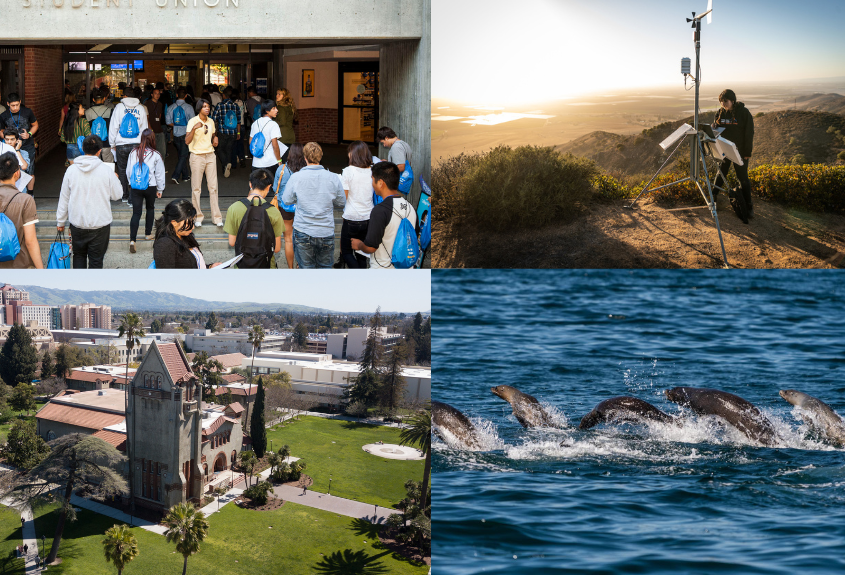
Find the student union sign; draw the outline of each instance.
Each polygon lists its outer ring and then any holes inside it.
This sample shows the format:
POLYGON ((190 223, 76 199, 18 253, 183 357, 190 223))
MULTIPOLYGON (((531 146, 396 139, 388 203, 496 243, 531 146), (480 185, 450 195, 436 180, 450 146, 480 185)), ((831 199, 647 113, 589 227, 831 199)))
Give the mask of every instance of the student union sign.
POLYGON ((229 7, 238 8, 241 0, 20 0, 24 8, 75 8, 97 8, 126 7, 133 8, 133 2, 140 4, 153 4, 159 8, 176 7, 200 7, 204 6, 212 8, 219 7, 229 7))

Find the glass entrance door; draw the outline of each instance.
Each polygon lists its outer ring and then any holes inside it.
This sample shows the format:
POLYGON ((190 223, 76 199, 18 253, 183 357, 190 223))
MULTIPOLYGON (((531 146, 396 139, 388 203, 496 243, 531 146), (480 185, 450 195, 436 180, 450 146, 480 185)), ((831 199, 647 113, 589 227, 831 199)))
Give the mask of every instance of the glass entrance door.
POLYGON ((342 143, 346 143, 357 140, 375 144, 376 128, 376 121, 378 117, 379 83, 378 62, 361 62, 357 63, 339 63, 339 89, 340 107, 339 138, 342 143))

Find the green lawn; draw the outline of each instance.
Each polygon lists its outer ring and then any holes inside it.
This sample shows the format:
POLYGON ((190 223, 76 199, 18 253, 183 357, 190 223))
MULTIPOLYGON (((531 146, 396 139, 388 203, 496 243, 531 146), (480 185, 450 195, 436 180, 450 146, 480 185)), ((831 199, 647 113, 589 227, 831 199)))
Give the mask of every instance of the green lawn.
MULTIPOLYGON (((35 414, 40 408, 44 406, 46 402, 41 402, 37 401, 35 410, 31 411, 29 415, 24 412, 15 411, 15 416, 6 423, 0 424, 0 445, 4 444, 7 440, 9 431, 10 431, 14 422, 18 419, 23 419, 35 421, 35 414)), ((0 573, 2 573, 1 569, 0 573)))
POLYGON ((20 516, 14 509, 0 505, 0 573, 24 573, 24 560, 15 558, 15 548, 22 543, 21 536, 21 529, 20 516))
POLYGON ((406 496, 404 484, 408 479, 422 481, 424 461, 410 461, 390 460, 364 452, 360 447, 377 441, 398 444, 400 431, 395 428, 314 417, 305 417, 300 420, 276 426, 268 431, 268 449, 272 438, 274 450, 285 444, 290 446, 292 456, 304 459, 307 464, 305 473, 314 479, 314 485, 310 489, 324 493, 328 491, 330 474, 332 478, 330 494, 390 508, 406 496))
MULTIPOLYGON (((269 512, 244 510, 230 504, 211 516, 209 534, 199 553, 188 559, 188 574, 242 575, 332 573, 339 575, 349 573, 420 575, 428 572, 428 566, 412 564, 405 559, 380 547, 369 523, 288 502, 281 509, 269 512)), ((82 509, 76 522, 67 524, 59 555, 63 564, 49 567, 48 573, 71 575, 113 575, 117 570, 104 560, 101 542, 105 531, 115 523, 113 519, 82 509)), ((183 558, 164 537, 135 527, 133 532, 138 541, 140 555, 123 570, 125 575, 154 575, 177 574, 181 572, 183 558)), ((0 537, 8 533, 2 544, 13 549, 20 536, 19 517, 12 511, 0 514, 0 537)), ((45 546, 50 547, 57 517, 50 508, 36 511, 36 530, 39 537, 43 533, 48 535, 45 546)))

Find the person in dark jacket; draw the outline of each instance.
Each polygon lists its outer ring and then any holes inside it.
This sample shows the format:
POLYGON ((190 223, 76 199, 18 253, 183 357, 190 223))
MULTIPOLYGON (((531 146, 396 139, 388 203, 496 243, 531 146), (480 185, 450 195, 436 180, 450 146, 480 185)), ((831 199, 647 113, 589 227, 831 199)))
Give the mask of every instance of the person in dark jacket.
MULTIPOLYGON (((735 164, 729 159, 725 159, 720 163, 719 171, 722 177, 722 182, 727 182, 727 176, 732 164, 736 175, 740 183, 749 217, 753 216, 751 192, 751 186, 748 176, 748 164, 752 154, 754 133, 753 116, 742 102, 737 102, 735 92, 727 88, 720 94, 719 99, 721 106, 717 113, 713 124, 714 128, 724 128, 721 136, 735 144, 739 153, 743 160, 743 166, 735 164)), ((721 184, 717 178, 717 184, 721 184)))
POLYGON ((171 201, 165 208, 161 217, 155 223, 154 261, 156 269, 202 269, 216 267, 221 263, 206 264, 201 251, 193 233, 197 213, 191 201, 186 199, 171 201))

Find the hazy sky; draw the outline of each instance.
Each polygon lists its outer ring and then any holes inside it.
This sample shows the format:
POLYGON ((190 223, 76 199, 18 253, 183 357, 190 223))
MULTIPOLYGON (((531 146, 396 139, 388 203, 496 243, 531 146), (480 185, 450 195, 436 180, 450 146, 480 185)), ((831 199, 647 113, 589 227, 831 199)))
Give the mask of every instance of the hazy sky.
MULTIPOLYGON (((683 83, 680 67, 681 57, 695 58, 692 31, 684 18, 706 10, 708 0, 526 0, 518 2, 498 0, 432 0, 432 97, 445 98, 471 104, 515 104, 541 102, 587 93, 618 90, 626 88, 683 83)), ((713 23, 702 25, 702 82, 765 81, 776 84, 788 80, 845 76, 845 0, 714 0, 713 23)))
POLYGON ((284 303, 326 308, 338 311, 374 311, 379 304, 386 311, 407 312, 427 311, 431 308, 430 270, 415 270, 407 272, 383 272, 375 270, 298 270, 294 272, 275 272, 244 270, 233 272, 205 272, 168 270, 1 270, 0 282, 15 285, 35 285, 59 289, 84 290, 149 290, 172 293, 212 301, 244 301, 264 303, 284 303))

